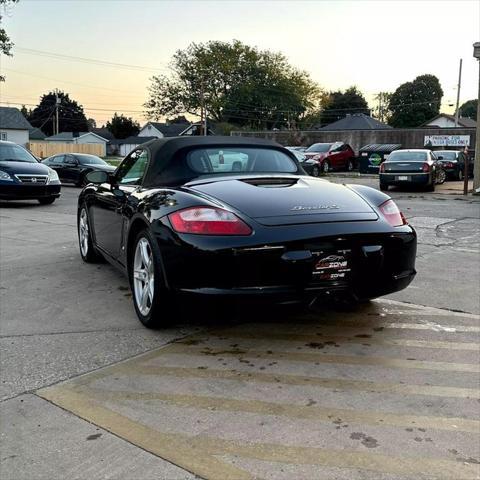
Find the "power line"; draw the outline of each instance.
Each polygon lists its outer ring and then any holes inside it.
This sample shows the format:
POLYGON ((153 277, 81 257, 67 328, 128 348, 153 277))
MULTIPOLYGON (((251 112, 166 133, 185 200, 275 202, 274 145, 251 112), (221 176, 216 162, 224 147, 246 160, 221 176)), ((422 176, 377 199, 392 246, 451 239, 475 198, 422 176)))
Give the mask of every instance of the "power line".
POLYGON ((13 70, 9 68, 3 68, 3 70, 14 73, 31 77, 44 79, 58 83, 65 83, 75 85, 84 88, 89 88, 97 90, 104 90, 121 93, 132 93, 124 90, 113 89, 105 87, 96 86, 83 84, 80 83, 57 79, 24 72, 13 70))
POLYGON ((126 64, 107 61, 103 60, 67 55, 51 52, 15 46, 15 51, 24 54, 38 56, 42 56, 59 60, 79 62, 80 63, 85 63, 109 67, 141 71, 150 71, 155 72, 168 70, 164 68, 157 68, 138 65, 126 64))

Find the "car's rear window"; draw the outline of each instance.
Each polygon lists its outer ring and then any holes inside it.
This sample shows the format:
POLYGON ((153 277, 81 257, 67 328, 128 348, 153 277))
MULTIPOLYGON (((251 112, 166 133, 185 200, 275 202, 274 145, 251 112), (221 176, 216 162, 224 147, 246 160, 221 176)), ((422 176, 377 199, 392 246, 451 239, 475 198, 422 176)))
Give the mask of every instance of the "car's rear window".
POLYGON ((264 148, 242 147, 216 147, 214 148, 198 148, 190 151, 187 155, 187 165, 196 173, 207 175, 214 174, 259 172, 257 173, 295 173, 298 169, 294 161, 285 153, 279 150, 264 148))
POLYGON ((441 157, 445 160, 456 160, 456 152, 454 151, 436 151, 435 154, 437 158, 441 157))
POLYGON ((422 151, 393 151, 389 156, 388 161, 427 161, 427 153, 422 151))

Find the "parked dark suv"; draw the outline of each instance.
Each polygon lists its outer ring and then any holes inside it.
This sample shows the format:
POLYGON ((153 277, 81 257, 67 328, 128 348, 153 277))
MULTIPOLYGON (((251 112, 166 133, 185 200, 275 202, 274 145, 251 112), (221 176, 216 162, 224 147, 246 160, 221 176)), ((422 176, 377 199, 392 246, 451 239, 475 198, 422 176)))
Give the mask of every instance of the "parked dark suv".
POLYGON ((345 170, 350 171, 355 168, 355 153, 351 147, 343 142, 335 142, 333 143, 316 143, 312 145, 303 152, 308 159, 302 163, 303 168, 310 174, 317 177, 321 172, 326 173, 332 170, 345 170))

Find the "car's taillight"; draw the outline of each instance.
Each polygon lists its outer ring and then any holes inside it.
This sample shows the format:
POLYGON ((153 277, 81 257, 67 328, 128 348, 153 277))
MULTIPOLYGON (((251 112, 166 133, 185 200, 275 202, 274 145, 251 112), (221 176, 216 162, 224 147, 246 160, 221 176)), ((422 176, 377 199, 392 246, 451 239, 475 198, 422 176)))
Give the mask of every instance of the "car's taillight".
POLYGON ((175 212, 168 216, 174 230, 179 233, 185 233, 207 235, 250 235, 253 231, 247 224, 234 214, 226 210, 210 207, 193 207, 175 212))
POLYGON ((429 172, 430 170, 430 165, 427 163, 423 163, 422 170, 424 172, 429 172))
POLYGON ((390 225, 394 227, 399 226, 405 225, 408 223, 406 219, 403 214, 393 200, 389 199, 381 205, 379 208, 383 215, 390 225))
POLYGON ((383 163, 381 163, 379 168, 379 172, 382 173, 386 172, 385 171, 385 164, 383 163))

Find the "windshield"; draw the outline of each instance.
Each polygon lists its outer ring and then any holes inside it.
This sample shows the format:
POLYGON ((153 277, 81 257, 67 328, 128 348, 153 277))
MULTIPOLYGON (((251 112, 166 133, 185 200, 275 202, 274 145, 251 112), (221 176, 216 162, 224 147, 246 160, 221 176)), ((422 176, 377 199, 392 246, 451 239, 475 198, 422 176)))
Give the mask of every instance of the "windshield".
POLYGON ((443 157, 444 160, 456 160, 456 152, 454 151, 436 151, 435 154, 437 158, 442 157, 443 157))
POLYGON ((108 165, 107 162, 96 156, 87 154, 76 154, 75 156, 79 161, 80 164, 101 165, 108 165))
POLYGON ((190 151, 187 155, 187 164, 195 173, 208 174, 242 173, 249 172, 276 173, 297 173, 297 166, 293 160, 285 153, 275 149, 246 147, 230 148, 200 148, 190 151))
POLYGON ((0 161, 11 161, 31 163, 37 163, 37 160, 25 149, 17 145, 13 144, 0 144, 0 161))
POLYGON ((388 161, 427 161, 427 152, 421 151, 393 151, 389 156, 388 161))
POLYGON ((332 144, 328 143, 317 143, 312 145, 306 150, 307 154, 309 152, 328 152, 332 144))

